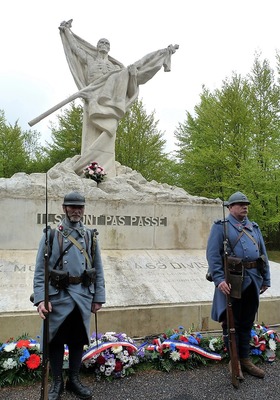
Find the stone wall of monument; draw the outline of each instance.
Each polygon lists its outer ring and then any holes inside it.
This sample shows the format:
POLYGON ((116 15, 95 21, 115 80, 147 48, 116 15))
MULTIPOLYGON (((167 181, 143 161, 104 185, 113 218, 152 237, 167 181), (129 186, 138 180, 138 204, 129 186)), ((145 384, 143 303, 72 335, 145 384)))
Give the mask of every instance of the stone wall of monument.
POLYGON ((79 177, 73 170, 73 158, 53 167, 47 174, 30 174, 19 173, 8 179, 0 179, 0 200, 1 218, 0 245, 0 324, 2 328, 0 334, 0 342, 8 337, 21 335, 25 331, 32 335, 39 334, 41 321, 29 299, 32 290, 33 278, 37 248, 46 223, 54 228, 63 217, 62 204, 64 194, 77 189, 86 196, 86 205, 84 221, 87 226, 98 229, 103 261, 107 292, 106 303, 99 314, 99 330, 122 330, 131 335, 154 333, 182 323, 195 326, 199 329, 208 329, 213 327, 209 313, 214 286, 204 279, 208 264, 205 259, 205 251, 207 239, 213 220, 222 217, 221 201, 192 196, 180 188, 156 182, 147 182, 142 175, 128 168, 117 165, 117 175, 97 185, 95 181, 79 177), (48 198, 46 214, 46 192, 48 198))
POLYGON ((205 249, 211 225, 215 219, 222 218, 222 209, 220 201, 190 195, 181 188, 155 182, 147 182, 141 174, 119 165, 117 177, 106 180, 98 185, 94 181, 79 177, 71 169, 71 160, 58 165, 48 172, 47 190, 46 191, 46 174, 30 174, 19 173, 8 179, 0 179, 0 193, 1 225, 6 229, 1 229, 0 234, 1 249, 8 249, 25 250, 36 249, 46 223, 46 192, 48 197, 48 225, 55 227, 63 217, 62 204, 64 194, 76 189, 85 194, 86 202, 84 221, 89 228, 97 228, 100 234, 100 242, 102 249, 205 249))

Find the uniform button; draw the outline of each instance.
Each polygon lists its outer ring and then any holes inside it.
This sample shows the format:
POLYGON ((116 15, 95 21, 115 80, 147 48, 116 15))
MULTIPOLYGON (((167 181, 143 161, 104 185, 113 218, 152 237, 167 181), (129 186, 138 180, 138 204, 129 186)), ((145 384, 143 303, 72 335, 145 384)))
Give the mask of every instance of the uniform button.
POLYGON ((66 260, 65 259, 64 264, 67 264, 69 262, 66 260))

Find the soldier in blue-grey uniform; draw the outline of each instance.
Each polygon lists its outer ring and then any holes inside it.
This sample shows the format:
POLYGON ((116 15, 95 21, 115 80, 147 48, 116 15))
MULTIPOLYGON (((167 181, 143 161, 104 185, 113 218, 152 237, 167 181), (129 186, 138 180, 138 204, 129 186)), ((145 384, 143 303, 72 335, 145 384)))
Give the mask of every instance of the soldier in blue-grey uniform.
MULTIPOLYGON (((96 235, 96 231, 87 229, 82 222, 85 205, 85 199, 83 195, 77 192, 72 192, 65 195, 63 203, 64 218, 55 230, 48 229, 47 234, 51 249, 48 263, 50 280, 49 281, 49 357, 53 380, 49 393, 48 400, 59 400, 64 388, 64 384, 62 371, 64 354, 64 345, 67 344, 69 349, 69 371, 65 388, 82 399, 92 399, 92 391, 81 383, 79 374, 84 345, 90 342, 90 323, 91 313, 96 313, 105 301, 105 289, 103 268, 99 246, 96 235)), ((45 232, 39 246, 34 277, 34 303, 41 318, 44 319, 47 312, 44 306, 44 272, 45 242, 45 232)))
POLYGON ((269 264, 264 240, 259 227, 255 222, 251 222, 247 216, 250 202, 245 194, 238 191, 232 194, 226 204, 229 210, 229 215, 223 220, 216 221, 212 226, 208 241, 206 254, 210 273, 215 286, 212 308, 212 319, 222 323, 223 333, 226 346, 228 346, 228 329, 226 315, 227 300, 226 295, 230 295, 231 299, 235 325, 237 350, 239 358, 239 379, 244 379, 242 371, 260 378, 264 378, 264 371, 253 364, 249 358, 251 331, 259 305, 259 295, 268 289, 271 285, 269 264), (228 269, 231 270, 230 255, 238 260, 239 269, 235 268, 234 275, 228 275, 233 277, 232 283, 226 283, 224 265, 224 242, 227 238, 226 252, 228 256, 228 269))

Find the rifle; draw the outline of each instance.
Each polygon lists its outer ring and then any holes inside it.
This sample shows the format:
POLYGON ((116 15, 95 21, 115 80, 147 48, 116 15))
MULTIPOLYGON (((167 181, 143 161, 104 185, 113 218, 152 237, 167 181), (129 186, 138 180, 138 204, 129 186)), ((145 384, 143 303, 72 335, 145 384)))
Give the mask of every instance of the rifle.
MULTIPOLYGON (((237 389, 239 388, 239 367, 237 350, 235 334, 235 327, 232 306, 231 298, 230 294, 226 294, 226 298, 227 306, 226 310, 227 316, 228 341, 229 348, 229 352, 231 364, 231 377, 233 386, 237 389)), ((228 241, 226 229, 225 211, 224 209, 225 205, 223 201, 223 217, 224 239, 224 265, 225 279, 227 284, 229 285, 228 257, 228 241)))
POLYGON ((43 322, 43 346, 42 369, 41 394, 40 400, 48 400, 48 391, 49 369, 49 290, 48 286, 49 284, 49 273, 48 268, 49 254, 48 231, 48 206, 47 172, 46 174, 46 212, 45 235, 45 239, 44 262, 44 306, 48 312, 45 314, 45 318, 43 322))

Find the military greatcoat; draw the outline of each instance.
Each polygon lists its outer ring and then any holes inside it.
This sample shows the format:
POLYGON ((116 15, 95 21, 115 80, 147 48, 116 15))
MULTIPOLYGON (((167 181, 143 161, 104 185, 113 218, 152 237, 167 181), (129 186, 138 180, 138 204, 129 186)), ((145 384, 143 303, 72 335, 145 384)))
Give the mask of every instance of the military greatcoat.
MULTIPOLYGON (((94 267, 96 270, 96 282, 88 287, 81 284, 71 284, 65 289, 58 289, 54 287, 49 283, 49 300, 52 305, 52 311, 49 315, 49 340, 52 340, 61 324, 77 305, 80 311, 87 336, 90 342, 90 325, 91 309, 92 303, 105 303, 105 291, 104 274, 99 244, 97 240, 95 246, 94 257, 90 250, 92 246, 92 236, 91 231, 84 226, 82 222, 76 223, 72 223, 68 220, 64 219, 55 231, 50 252, 48 266, 50 272, 54 267, 60 255, 70 245, 69 235, 73 236, 89 254, 92 265, 88 266, 84 254, 73 244, 65 253, 60 264, 57 268, 69 272, 69 275, 74 277, 81 276, 85 269, 94 267)), ((44 234, 40 242, 36 260, 36 264, 34 278, 34 304, 37 305, 44 300, 45 250, 45 246, 46 238, 44 234)), ((50 230, 48 230, 48 237, 50 240, 50 230)))
POLYGON ((225 221, 221 220, 215 222, 212 227, 208 240, 206 256, 215 287, 211 316, 213 320, 221 322, 221 317, 226 309, 226 296, 218 289, 218 285, 225 280, 224 266, 223 262, 224 258, 224 241, 225 233, 228 238, 230 245, 226 246, 228 254, 233 254, 237 257, 241 258, 244 262, 256 261, 261 255, 265 260, 264 274, 261 274, 259 268, 244 269, 244 278, 242 284, 242 292, 253 282, 257 294, 256 298, 259 305, 259 297, 260 289, 263 285, 270 286, 270 273, 268 259, 263 237, 258 225, 247 218, 242 222, 238 221, 230 214, 225 221))

